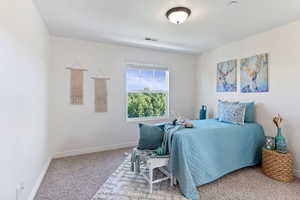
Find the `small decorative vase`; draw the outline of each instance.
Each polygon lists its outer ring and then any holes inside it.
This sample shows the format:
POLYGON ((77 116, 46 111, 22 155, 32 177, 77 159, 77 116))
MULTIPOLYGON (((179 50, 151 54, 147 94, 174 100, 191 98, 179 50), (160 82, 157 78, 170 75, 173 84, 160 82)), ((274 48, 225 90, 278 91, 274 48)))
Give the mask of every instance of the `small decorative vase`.
POLYGON ((285 139, 282 134, 282 128, 277 128, 277 136, 275 137, 276 147, 276 151, 280 153, 285 153, 289 152, 287 150, 287 145, 285 139))
POLYGON ((207 106, 206 105, 202 105, 202 109, 201 107, 199 114, 199 119, 201 120, 205 120, 206 118, 207 106))
POLYGON ((266 136, 265 143, 265 148, 269 150, 274 150, 275 148, 275 138, 270 136, 266 136))

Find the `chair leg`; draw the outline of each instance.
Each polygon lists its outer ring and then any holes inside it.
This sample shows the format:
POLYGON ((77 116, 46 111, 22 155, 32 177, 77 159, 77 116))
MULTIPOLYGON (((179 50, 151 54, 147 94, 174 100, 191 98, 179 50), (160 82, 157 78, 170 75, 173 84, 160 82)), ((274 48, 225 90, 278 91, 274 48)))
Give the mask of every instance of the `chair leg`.
POLYGON ((138 172, 138 168, 137 164, 138 166, 137 161, 135 161, 134 164, 134 171, 136 175, 139 174, 138 172))
POLYGON ((173 183, 173 176, 174 175, 170 174, 170 185, 172 188, 174 184, 173 183))
POLYGON ((151 195, 153 188, 152 189, 153 184, 153 170, 150 166, 149 171, 149 192, 151 195))

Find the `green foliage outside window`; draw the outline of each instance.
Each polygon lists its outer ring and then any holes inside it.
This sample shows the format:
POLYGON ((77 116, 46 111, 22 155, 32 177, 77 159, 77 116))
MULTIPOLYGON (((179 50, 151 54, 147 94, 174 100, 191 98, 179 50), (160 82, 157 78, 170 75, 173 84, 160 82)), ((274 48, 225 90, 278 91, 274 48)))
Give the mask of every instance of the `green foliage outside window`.
POLYGON ((150 117, 163 116, 166 114, 166 106, 167 108, 166 99, 166 94, 164 93, 130 93, 129 91, 128 96, 128 118, 150 117))

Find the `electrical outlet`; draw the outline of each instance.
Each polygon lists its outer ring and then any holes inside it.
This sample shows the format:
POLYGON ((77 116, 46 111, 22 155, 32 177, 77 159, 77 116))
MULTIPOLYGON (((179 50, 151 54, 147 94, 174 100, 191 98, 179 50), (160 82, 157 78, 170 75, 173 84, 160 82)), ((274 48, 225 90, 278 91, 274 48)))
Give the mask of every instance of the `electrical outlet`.
POLYGON ((16 200, 21 200, 22 198, 23 192, 25 188, 25 186, 23 182, 22 182, 18 184, 16 190, 16 200))

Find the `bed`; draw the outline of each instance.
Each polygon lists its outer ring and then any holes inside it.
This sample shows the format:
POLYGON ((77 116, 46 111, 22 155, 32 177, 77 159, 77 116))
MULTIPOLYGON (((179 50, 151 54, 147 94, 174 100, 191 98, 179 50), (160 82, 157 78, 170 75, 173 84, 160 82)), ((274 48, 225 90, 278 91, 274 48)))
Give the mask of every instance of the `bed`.
POLYGON ((215 180, 226 174, 241 168, 258 164, 261 160, 261 147, 263 146, 265 137, 262 126, 256 123, 247 123, 243 126, 220 122, 215 119, 211 119, 207 120, 196 120, 192 121, 194 128, 178 130, 173 136, 170 164, 173 174, 179 182, 180 188, 185 197, 195 200, 199 200, 199 192, 197 191, 197 187, 215 180))

